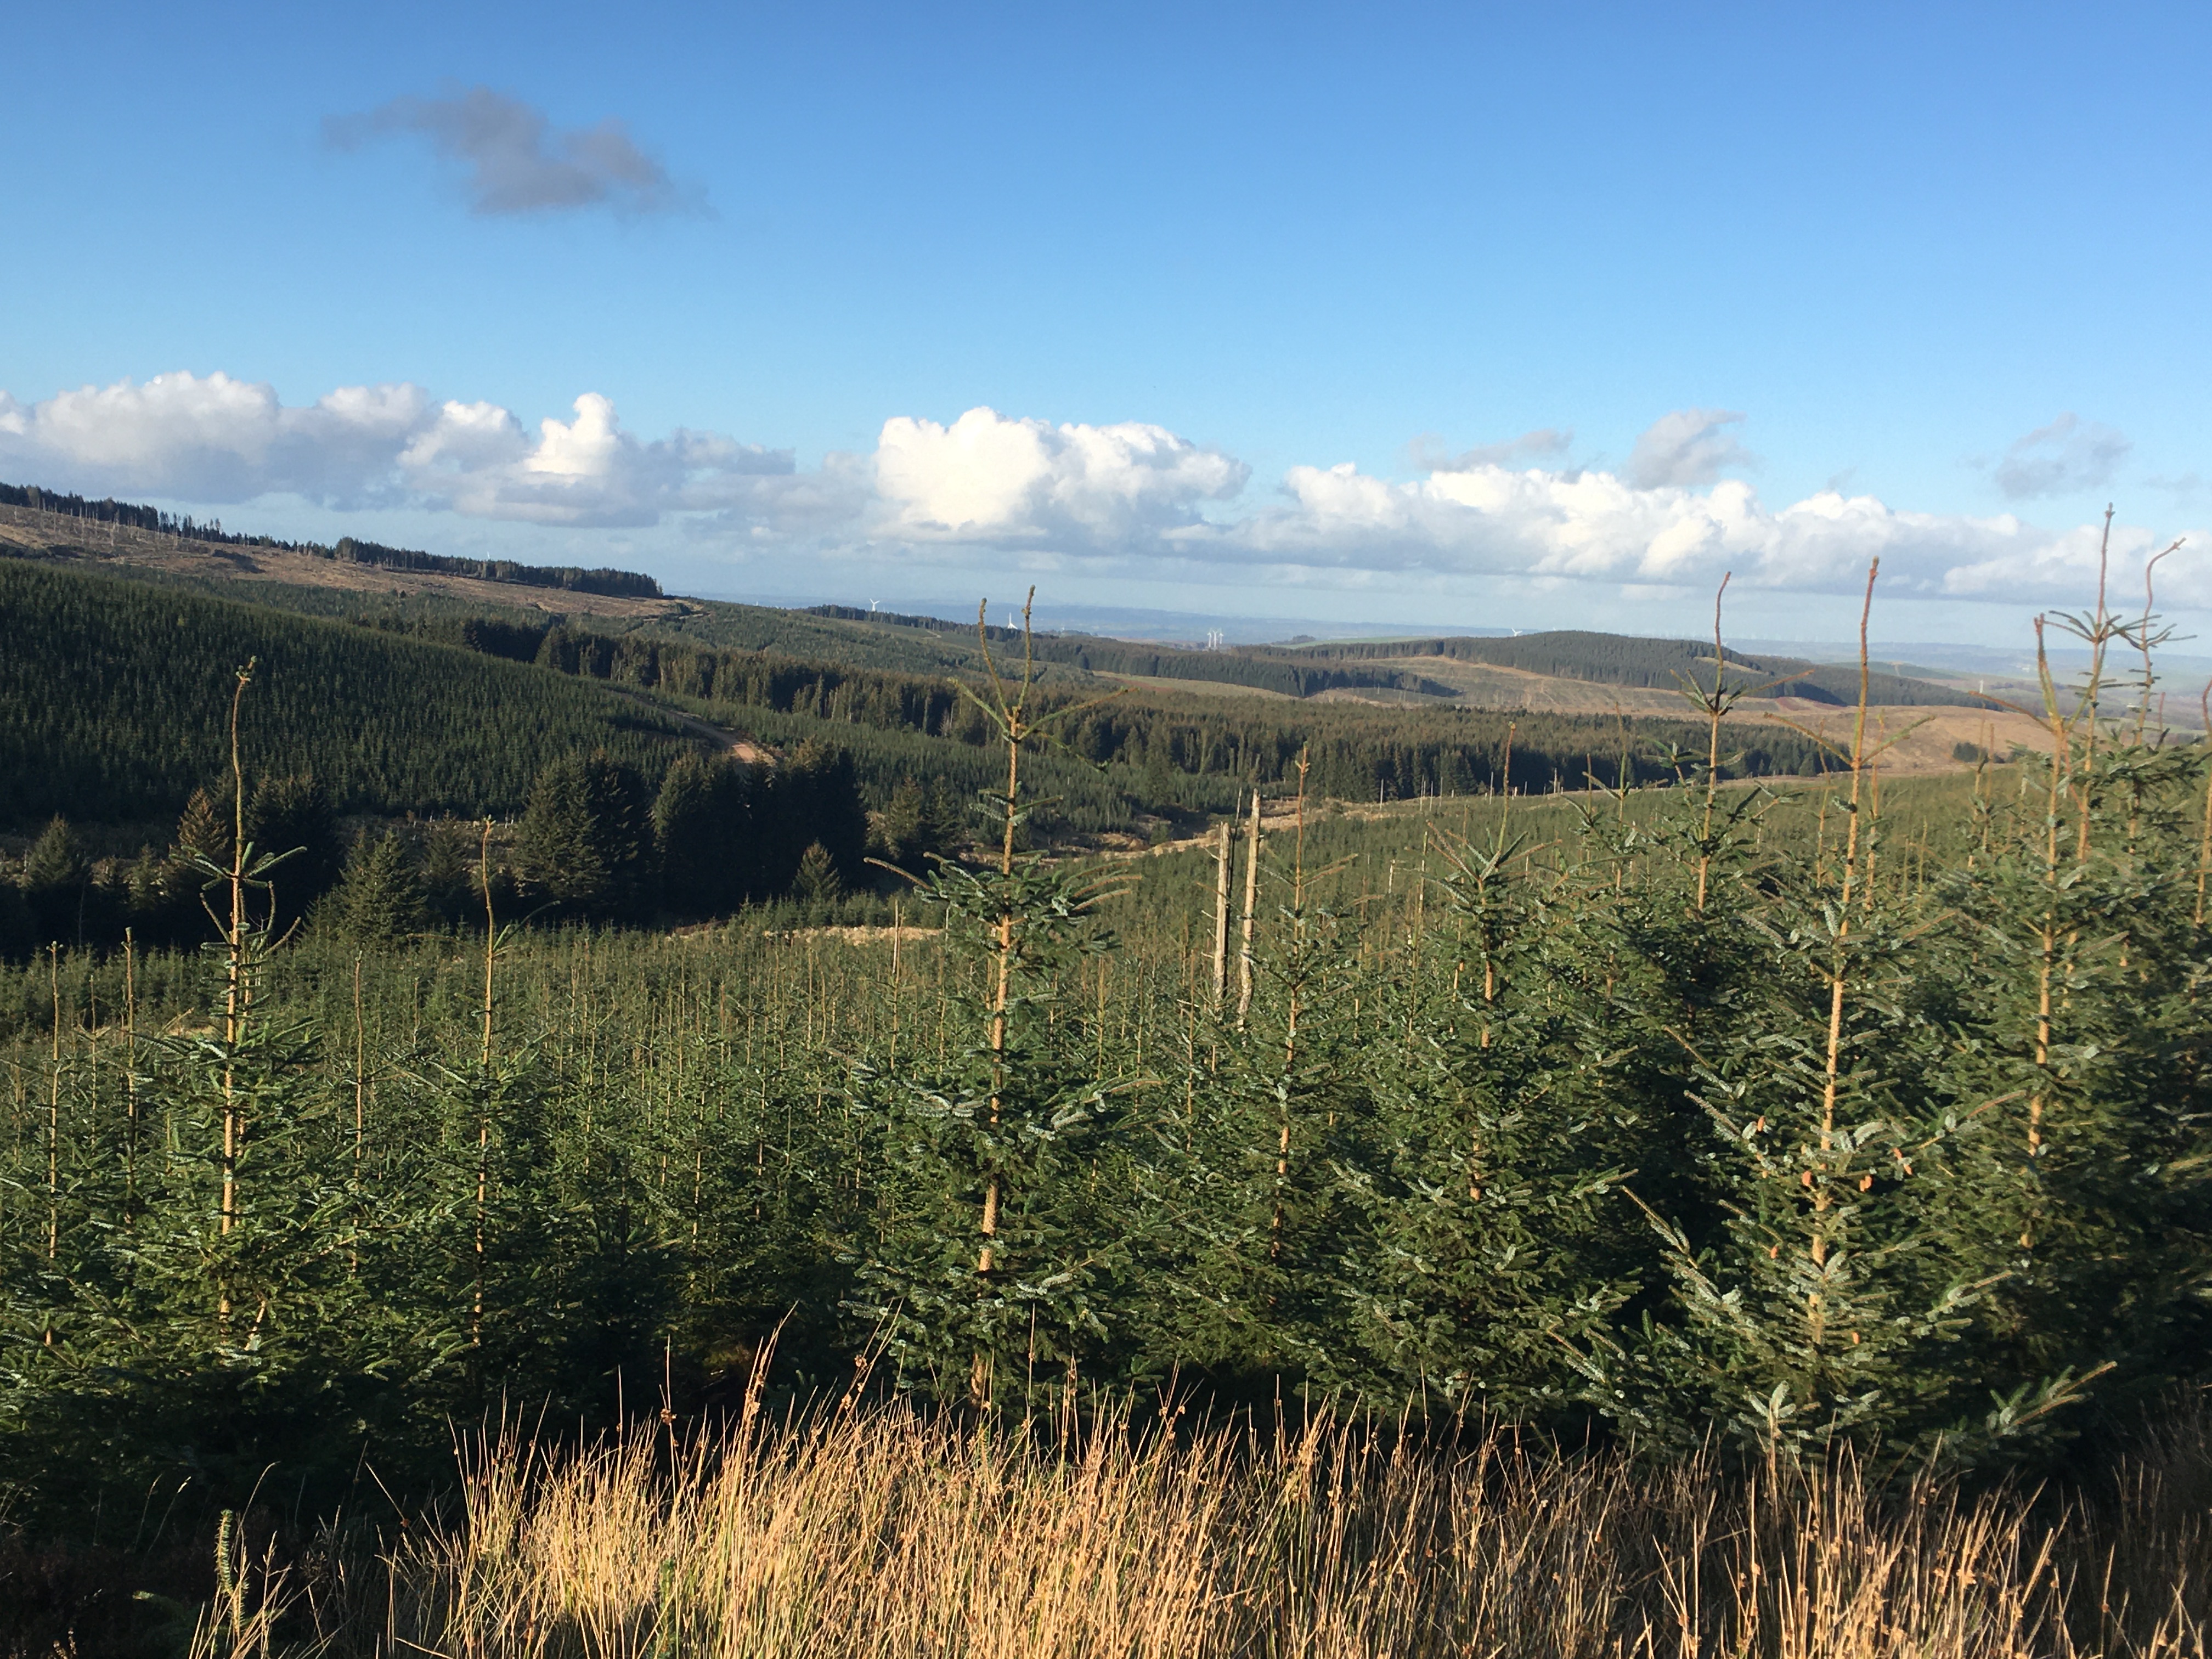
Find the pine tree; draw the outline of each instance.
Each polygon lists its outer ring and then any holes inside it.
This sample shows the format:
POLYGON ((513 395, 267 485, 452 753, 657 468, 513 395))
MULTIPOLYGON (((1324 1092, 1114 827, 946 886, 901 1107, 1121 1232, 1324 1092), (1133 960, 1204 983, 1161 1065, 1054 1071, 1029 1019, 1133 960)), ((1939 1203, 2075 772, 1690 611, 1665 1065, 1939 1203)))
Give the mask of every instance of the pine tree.
POLYGON ((387 946, 420 929, 427 919, 427 907, 422 887, 408 859, 405 846, 397 834, 387 830, 372 836, 365 831, 356 838, 339 881, 325 899, 321 913, 327 924, 344 938, 362 945, 387 946))
POLYGON ((482 909, 482 896, 474 890, 482 826, 450 817, 433 820, 423 835, 422 857, 417 877, 432 914, 447 925, 476 921, 482 909))
POLYGON ((881 812, 871 815, 870 842, 875 854, 911 874, 919 875, 927 871, 926 853, 939 849, 925 846, 924 817, 928 799, 922 782, 909 777, 901 781, 881 812))
POLYGON ((228 865, 232 830, 230 816, 219 808, 212 793, 204 787, 194 789, 181 816, 176 835, 176 848, 186 859, 198 859, 218 867, 228 865))
POLYGON ((1055 716, 1035 713, 1035 659, 1025 652, 1022 678, 1010 686, 992 665, 992 697, 975 699, 1006 744, 1006 782, 983 803, 998 834, 998 856, 981 869, 943 863, 923 890, 944 912, 948 943, 963 963, 962 1042, 941 1060, 891 1078, 862 1069, 854 1080, 856 1105, 881 1117, 889 1167, 874 1237, 855 1243, 862 1263, 848 1311, 880 1333, 904 1381, 986 1410, 1039 1374, 1073 1384, 1083 1354, 1107 1340, 1103 1291, 1117 1241, 1079 1176, 1116 1127, 1122 1090, 1097 1077, 1073 1022, 1053 1018, 1069 971, 1112 946, 1089 914, 1111 888, 1016 848, 1028 805, 1019 786, 1023 750, 1048 736, 1055 716))
POLYGON ((803 902, 817 909, 835 902, 843 890, 836 863, 823 844, 818 841, 809 844, 800 860, 794 880, 794 893, 803 902))
POLYGON ((761 825, 761 873, 768 893, 781 891, 796 880, 799 863, 810 844, 821 844, 844 888, 854 889, 866 885, 868 820, 851 753, 811 740, 802 744, 776 769, 772 785, 763 799, 755 821, 761 825))
MULTIPOLYGON (((239 1505, 273 1462, 307 1478, 343 1478, 364 1437, 403 1429, 407 1413, 433 1405, 445 1340, 410 1300, 407 1277, 419 1254, 414 1185, 402 1168, 378 1185, 372 1229, 360 1162, 332 1157, 343 1133, 327 1073, 314 1063, 313 1022, 273 1006, 272 987, 281 941, 267 923, 269 884, 282 855, 249 852, 234 830, 228 865, 198 861, 193 872, 216 898, 222 937, 206 951, 205 1018, 161 1036, 137 1036, 121 1058, 122 1101, 85 1081, 77 1127, 94 1141, 69 1205, 53 1204, 38 1279, 40 1316, 27 1343, 19 1320, 24 1283, 10 1273, 10 1458, 14 1474, 57 1492, 94 1471, 140 1486, 172 1481, 185 1470, 224 1503, 239 1505)), ((234 825, 247 811, 246 777, 236 738, 252 665, 238 672, 231 706, 234 825)))
POLYGON ((82 942, 85 903, 92 871, 76 832, 65 818, 57 816, 50 822, 27 856, 21 881, 32 929, 40 941, 82 942))
POLYGON ((343 859, 336 820, 327 793, 311 775, 296 775, 264 780, 256 785, 247 806, 245 823, 248 842, 257 852, 283 856, 282 878, 273 879, 270 891, 270 919, 280 935, 302 917, 337 877, 343 859))
POLYGON ((603 752, 558 760, 547 767, 533 787, 518 835, 519 868, 527 887, 570 916, 599 921, 631 921, 641 916, 650 898, 652 837, 649 799, 636 769, 603 752))
POLYGON ((755 859, 747 769, 732 757, 691 754, 679 759, 664 777, 653 814, 665 903, 678 915, 705 917, 728 914, 744 901, 755 859))
POLYGON ((1650 1253, 1619 1191, 1655 1127, 1616 1088, 1614 1012, 1606 1006, 1603 866, 1543 869, 1505 811, 1486 845, 1432 834, 1430 852, 1445 872, 1435 895, 1442 914, 1420 933, 1431 896, 1422 893, 1390 980, 1367 988, 1387 1012, 1363 1068, 1358 1154, 1345 1160, 1364 1237, 1341 1261, 1350 1336, 1330 1381, 1395 1399, 1556 1421, 1584 1391, 1575 1356, 1610 1344, 1619 1311, 1644 1286, 1639 1269, 1650 1253))
POLYGON ((941 778, 926 782, 910 776, 900 781, 881 813, 871 815, 871 841, 878 857, 913 876, 925 875, 933 859, 950 853, 958 842, 962 819, 959 804, 941 778))
POLYGON ((86 878, 89 869, 76 834, 64 817, 57 816, 50 822, 27 856, 22 877, 26 888, 33 891, 76 889, 86 878))
MULTIPOLYGON (((1956 1091, 1955 1056, 1978 1045, 1942 983, 1950 966, 1952 914, 1928 909, 1917 888, 1881 866, 1879 758, 1902 734, 1877 737, 1867 717, 1867 617, 1862 615, 1862 695, 1848 743, 1826 737, 1849 780, 1834 855, 1745 868, 1693 824, 1673 831, 1694 915, 1725 916, 1750 951, 1700 997, 1697 1018, 1662 1024, 1690 1058, 1688 1092, 1705 1121, 1681 1126, 1690 1158, 1670 1211, 1637 1193, 1661 1242, 1671 1302, 1620 1351, 1586 1353, 1595 1401, 1643 1439, 1687 1449, 1720 1426, 1753 1453, 1817 1459, 1844 1439, 1910 1453, 1978 1456, 2003 1441, 2046 1431, 2057 1410, 2080 1396, 2084 1375, 2069 1366, 1991 1365, 1988 1339, 2002 1308, 1991 1295, 2017 1272, 2003 1241, 2013 1212, 2002 1148, 2007 1112, 2024 1090, 1963 1101, 1956 1091)), ((1678 818, 1714 813, 1711 769, 1699 768, 1699 790, 1676 809, 1678 818)))
POLYGON ((1987 1286, 1966 1346, 1972 1366, 2004 1382, 1984 1432, 2063 1436, 2053 1409, 2079 1395, 2083 1380, 2109 1367, 2103 1395, 2152 1389, 2207 1339, 2202 1298, 2191 1288, 2212 1240, 2203 1007, 2208 782, 2203 746, 2176 744, 2149 726, 2152 650, 2170 637, 2148 604, 2138 620, 2111 613, 2100 587, 2094 612, 2047 620, 2090 647, 2091 665, 2079 688, 2059 688, 2039 648, 2049 755, 2021 757, 2016 795, 1978 801, 1978 851, 1940 882, 1936 900, 1956 916, 1923 994, 1930 1015, 1958 1035, 1935 1057, 1933 1087, 1973 1133, 1958 1146, 1958 1194, 1940 1216, 1954 1260, 1987 1286), (2144 665, 2132 720, 2105 713, 2114 648, 2139 652, 2144 665))

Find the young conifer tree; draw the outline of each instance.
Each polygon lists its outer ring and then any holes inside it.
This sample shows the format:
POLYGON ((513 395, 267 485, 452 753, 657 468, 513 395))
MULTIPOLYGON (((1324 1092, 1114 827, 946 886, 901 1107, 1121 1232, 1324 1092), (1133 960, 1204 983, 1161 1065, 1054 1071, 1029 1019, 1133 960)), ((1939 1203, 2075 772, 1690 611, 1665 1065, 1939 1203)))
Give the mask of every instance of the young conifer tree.
MULTIPOLYGON (((1820 732, 1845 769, 1840 844, 1826 860, 1772 860, 1718 891, 1700 878, 1694 892, 1701 909, 1718 903, 1753 948, 1748 969, 1699 1025, 1675 1033, 1691 1061, 1691 1097, 1703 1110, 1685 1209, 1667 1215, 1644 1200, 1671 1282, 1673 1307, 1646 1327, 1621 1368, 1593 1368, 1613 1384, 1616 1416, 1643 1437, 1688 1446, 1721 1424, 1744 1445, 1793 1458, 1820 1457, 1841 1439, 1923 1450, 2004 1426, 1972 1408, 1982 1380, 1962 1344, 1991 1285, 1956 1230, 1971 1208, 1975 1146, 1990 1106, 1960 1114, 1940 1086, 1945 1035, 1919 988, 1941 962, 1943 915, 1929 912, 1919 889, 1876 865, 1880 760, 1905 734, 1875 731, 1869 713, 1868 614, 1862 614, 1860 700, 1844 738, 1820 732)), ((1870 612, 1878 564, 1869 569, 1865 611, 1870 612)))
POLYGON ((1085 1184, 1092 1158, 1120 1125, 1122 1086, 1101 1079, 1076 1022, 1054 1018, 1075 969, 1112 948, 1091 914, 1115 887, 1019 846, 1024 824, 1037 805, 1022 787, 1022 757, 1087 703, 1038 713, 1037 671, 1024 611, 1024 655, 1018 680, 999 672, 981 609, 977 625, 989 678, 988 697, 963 689, 1005 744, 1005 782, 981 800, 994 848, 986 860, 973 866, 940 859, 920 896, 941 913, 959 987, 955 1000, 960 1030, 939 1063, 924 1062, 892 1078, 863 1068, 854 1079, 854 1098, 883 1135, 884 1188, 875 1237, 855 1239, 859 1284, 848 1310, 871 1324, 904 1382, 986 1410, 1001 1400, 1078 1374, 1082 1354, 1106 1340, 1108 1310, 1099 1290, 1118 1246, 1085 1184))
POLYGON ((272 924, 289 849, 265 849, 251 838, 240 733, 254 665, 238 671, 229 700, 232 772, 223 861, 198 853, 193 866, 216 937, 204 950, 204 998, 171 1032, 147 1040, 131 1030, 132 992, 123 1005, 130 1053, 101 1079, 88 1066, 82 1124, 99 1156, 87 1160, 82 1227, 58 1230, 44 1324, 53 1340, 35 1346, 20 1398, 33 1403, 15 1445, 23 1463, 91 1469, 141 1486, 191 1477, 223 1501, 240 1503, 272 1462, 307 1480, 358 1458, 361 1433, 384 1412, 405 1409, 435 1345, 418 1342, 396 1270, 410 1261, 410 1194, 398 1183, 379 1190, 371 1227, 356 1160, 332 1155, 353 1134, 329 1075, 316 1065, 313 1023, 271 996, 283 936, 272 924))
POLYGON ((1583 1390, 1574 1356, 1612 1346, 1611 1323, 1641 1283, 1642 1257, 1618 1189, 1651 1138, 1652 1121, 1613 1086, 1620 1036, 1604 1005, 1603 866, 1540 861, 1553 851, 1515 828, 1510 797, 1482 843, 1434 830, 1430 848, 1446 872, 1437 885, 1441 911, 1425 960, 1409 951, 1401 993, 1425 1003, 1405 1038, 1372 1045, 1364 1082, 1372 1103, 1362 1125, 1363 1156, 1351 1163, 1369 1243, 1344 1264, 1358 1362, 1342 1378, 1376 1396, 1556 1420, 1583 1390))
POLYGON ((318 913, 321 920, 340 935, 364 946, 388 946, 419 930, 428 920, 428 908, 422 885, 398 835, 388 830, 373 835, 365 831, 357 836, 336 885, 318 913))
POLYGON ((491 860, 492 823, 479 825, 477 886, 481 926, 477 1038, 465 1054, 447 1056, 432 1070, 443 1127, 448 1186, 442 1229, 453 1286, 448 1327, 465 1346, 466 1398, 479 1408, 499 1389, 500 1379, 544 1372, 527 1358, 549 1334, 542 1322, 512 1316, 532 1303, 528 1280, 559 1260, 550 1228, 533 1212, 541 1207, 543 1166, 547 1155, 537 1058, 530 1043, 507 1046, 499 1028, 498 962, 514 932, 499 920, 491 860))
POLYGON ((2091 663, 2079 687, 2062 687, 2039 649, 2047 755, 2021 755, 2005 769, 2019 783, 1995 793, 1983 817, 1976 856, 1940 883, 1941 899, 1958 918, 1938 981, 1942 1017, 1960 1035, 1939 1058, 1939 1079, 1956 1115, 1975 1123, 1971 1192, 1948 1218, 1956 1254, 1990 1285, 1970 1340, 1975 1363, 1998 1396, 1991 1420, 2008 1432, 2064 1431, 2049 1410, 2107 1367, 2097 1389, 2108 1398, 2168 1373, 2179 1354, 2198 1351, 2205 1333, 2201 1298, 2191 1290, 2209 1241, 2203 934, 2197 891, 2203 843, 2204 745, 2175 743, 2150 723, 2154 651, 2167 639, 2148 585, 2140 617, 2115 614, 2101 577, 2094 610, 2038 623, 2087 645, 2091 663), (2109 712, 2114 652, 2130 651, 2142 662, 2134 711, 2109 712))
POLYGON ((1359 1255, 1358 1205, 1346 1203, 1344 1167, 1361 1106, 1362 1055, 1358 1013, 1380 990, 1361 966, 1352 931, 1316 895, 1344 866, 1316 867, 1308 853, 1310 762, 1301 756, 1290 824, 1263 838, 1256 791, 1241 835, 1224 823, 1215 887, 1210 974, 1188 981, 1182 1006, 1183 1078, 1150 1096, 1151 1147, 1131 1170, 1136 1195, 1128 1229, 1140 1261, 1127 1279, 1141 1375, 1210 1378, 1216 1386, 1264 1397, 1281 1376, 1340 1379, 1346 1373, 1346 1316, 1339 1293, 1340 1259, 1359 1255), (1241 888, 1233 964, 1230 959, 1231 888, 1241 888), (1244 860, 1239 879, 1231 881, 1232 850, 1244 860))

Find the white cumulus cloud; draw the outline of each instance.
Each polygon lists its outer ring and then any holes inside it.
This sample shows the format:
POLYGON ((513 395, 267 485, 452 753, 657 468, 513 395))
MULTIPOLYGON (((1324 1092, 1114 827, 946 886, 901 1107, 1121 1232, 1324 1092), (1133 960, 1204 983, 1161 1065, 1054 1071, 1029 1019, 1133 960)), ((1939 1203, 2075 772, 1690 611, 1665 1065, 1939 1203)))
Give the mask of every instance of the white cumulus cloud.
POLYGON ((979 406, 947 426, 926 419, 895 416, 882 428, 874 466, 882 512, 878 533, 915 540, 1068 547, 1073 550, 1117 550, 1198 522, 1202 505, 1237 496, 1249 475, 1244 463, 1197 446, 1158 426, 1133 422, 1095 426, 1009 418, 979 406))
POLYGON ((267 384, 240 381, 219 372, 204 378, 181 373, 70 391, 27 407, 10 398, 0 403, 0 453, 21 472, 41 467, 57 482, 113 477, 118 488, 191 500, 235 501, 274 489, 291 491, 340 505, 380 505, 391 495, 390 457, 434 413, 431 401, 419 388, 404 385, 343 388, 308 406, 284 407, 267 384))
POLYGON ((651 525, 665 514, 739 507, 763 482, 793 471, 792 455, 710 434, 680 430, 665 439, 642 441, 622 428, 611 401, 593 392, 575 399, 572 420, 544 419, 533 438, 514 414, 495 404, 442 401, 410 384, 340 388, 307 406, 285 406, 270 385, 237 380, 220 372, 204 377, 181 373, 72 391, 27 406, 0 392, 0 471, 54 487, 204 502, 234 502, 281 492, 337 508, 410 506, 444 507, 473 516, 569 526, 651 525))
MULTIPOLYGON (((99 494, 226 505, 283 492, 338 510, 402 507, 556 527, 646 526, 673 517, 698 544, 768 556, 1052 566, 1158 579, 1443 587, 1505 580, 1622 592, 1707 592, 1724 570, 1747 586, 1850 593, 1878 556, 1888 588, 1920 596, 2078 605, 2094 591, 2097 527, 1908 509, 1834 488, 1771 506, 1747 481, 1708 476, 1736 456, 1729 411, 1681 410, 1655 423, 1620 471, 1565 465, 1565 437, 1547 430, 1437 460, 1408 480, 1376 477, 1352 465, 1291 466, 1272 497, 1248 501, 1249 466, 1159 425, 1059 423, 975 407, 948 422, 904 415, 884 421, 872 453, 835 453, 802 471, 791 455, 701 430, 646 439, 626 429, 610 398, 587 392, 566 412, 529 424, 498 403, 441 399, 408 383, 340 388, 309 404, 285 405, 266 384, 179 373, 21 403, 0 392, 0 478, 99 494)), ((2189 545, 2160 569, 2163 599, 2187 607, 2212 607, 2212 537, 2180 528, 2189 545)), ((2112 592, 2139 593, 2142 561, 2178 532, 2118 526, 2113 533, 2112 592)))
MULTIPOLYGON (((1740 583, 1784 590, 1850 592, 1863 580, 1869 560, 1881 558, 1885 585, 1930 597, 2009 597, 2072 604, 2095 583, 2095 532, 2078 526, 2048 532, 2008 514, 1988 517, 1905 511, 1870 495, 1823 491, 1777 509, 1765 504, 1750 484, 1731 479, 1702 490, 1678 486, 1648 488, 1605 471, 1553 471, 1481 464, 1406 483, 1376 478, 1347 465, 1291 467, 1285 481, 1285 503, 1229 524, 1194 527, 1171 538, 1174 556, 1313 572, 1451 578, 1507 577, 1679 589, 1704 587, 1731 570, 1740 583)), ((2115 580, 2138 580, 2142 560, 2164 543, 2140 527, 2114 530, 2115 580)), ((2161 566, 2169 595, 2187 604, 2212 604, 2212 570, 2161 566)))

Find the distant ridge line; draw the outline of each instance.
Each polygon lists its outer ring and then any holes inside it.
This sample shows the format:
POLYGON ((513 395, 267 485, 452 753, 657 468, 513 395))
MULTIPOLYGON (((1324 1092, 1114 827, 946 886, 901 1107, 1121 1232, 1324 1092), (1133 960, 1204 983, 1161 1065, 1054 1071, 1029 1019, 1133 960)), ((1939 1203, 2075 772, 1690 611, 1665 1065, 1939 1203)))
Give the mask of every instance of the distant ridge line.
MULTIPOLYGON (((1159 646, 1087 634, 1039 634, 1035 641, 1037 657, 1094 672, 1243 684, 1304 698, 1326 690, 1387 690, 1449 698, 1459 693, 1407 667, 1392 670, 1383 665, 1437 657, 1594 683, 1673 690, 1687 680, 1709 681, 1713 671, 1712 647, 1699 641, 1574 630, 1553 630, 1508 635, 1453 635, 1297 645, 1159 646)), ((1859 692, 1856 667, 1727 651, 1727 684, 1745 694, 1838 705, 1855 703, 1859 692)), ((1991 707, 1988 697, 1887 671, 1870 674, 1871 702, 1887 705, 1991 707)), ((824 604, 808 608, 808 614, 958 635, 974 627, 930 617, 824 604)), ((1019 644, 1018 631, 991 625, 985 635, 993 643, 1019 644)))
POLYGON ((332 561, 415 573, 446 574, 539 588, 586 592, 617 598, 665 598, 658 580, 645 574, 605 568, 544 567, 506 560, 438 555, 343 537, 335 545, 226 532, 218 519, 204 523, 185 515, 173 515, 149 505, 50 491, 40 486, 0 483, 0 504, 69 520, 112 525, 215 546, 260 547, 299 553, 332 561))

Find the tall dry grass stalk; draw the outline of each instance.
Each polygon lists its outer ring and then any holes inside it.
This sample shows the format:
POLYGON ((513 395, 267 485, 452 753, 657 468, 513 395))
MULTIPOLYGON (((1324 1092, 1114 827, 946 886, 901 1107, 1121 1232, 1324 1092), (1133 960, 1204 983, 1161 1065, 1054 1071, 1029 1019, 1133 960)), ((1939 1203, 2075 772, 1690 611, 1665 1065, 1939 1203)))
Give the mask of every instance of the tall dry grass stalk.
POLYGON ((379 1650, 474 1659, 961 1655, 971 1659, 1164 1656, 1771 1656, 1773 1659, 2027 1659, 2027 1656, 2201 1656, 2204 1492, 2170 1471, 2210 1468, 2203 1432, 2127 1469, 2102 1510, 2000 1496, 1969 1499, 1929 1479, 1882 1495, 1846 1467, 1809 1478, 1778 1468, 1738 1478, 1697 1463, 1656 1473, 1492 1433, 1443 1454, 1323 1417, 1299 1433, 1144 1437, 1121 1421, 1081 1435, 1024 1437, 886 1406, 674 1444, 658 1425, 572 1458, 504 1436, 468 1450, 465 1526, 405 1544, 392 1559, 389 1623, 379 1650))

